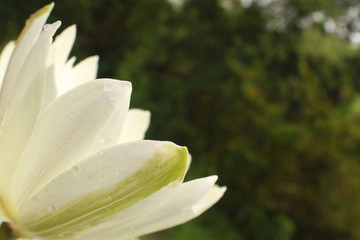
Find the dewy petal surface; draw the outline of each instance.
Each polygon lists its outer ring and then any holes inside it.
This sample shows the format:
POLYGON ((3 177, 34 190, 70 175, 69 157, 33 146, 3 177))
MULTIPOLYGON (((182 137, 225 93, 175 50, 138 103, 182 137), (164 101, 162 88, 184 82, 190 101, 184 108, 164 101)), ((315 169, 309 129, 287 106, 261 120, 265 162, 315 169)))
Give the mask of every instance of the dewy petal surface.
POLYGON ((31 137, 20 159, 12 187, 11 203, 18 207, 20 202, 25 200, 30 197, 55 177, 67 169, 72 165, 105 147, 113 145, 120 135, 122 126, 128 109, 131 90, 131 84, 127 82, 114 80, 104 79, 102 80, 92 81, 78 87, 68 92, 51 104, 38 120, 31 137), (106 138, 106 142, 102 140, 106 138))
POLYGON ((200 213, 196 215, 190 210, 194 206, 211 191, 217 178, 216 175, 204 178, 198 179, 182 184, 170 199, 149 214, 144 214, 131 224, 129 225, 122 225, 116 224, 119 219, 112 220, 112 224, 108 223, 109 227, 96 232, 94 231, 82 236, 80 240, 88 240, 105 239, 109 240, 116 239, 128 239, 169 228, 182 223, 200 215, 200 213))
MULTIPOLYGON (((53 2, 39 10, 34 14, 26 21, 26 25, 16 42, 16 47, 9 61, 8 68, 6 72, 5 77, 0 95, 0 123, 3 123, 6 119, 6 111, 8 110, 10 98, 15 94, 15 85, 22 86, 23 83, 19 83, 18 75, 20 72, 26 57, 31 50, 39 35, 54 5, 53 2)), ((29 78, 28 81, 32 81, 29 78)))
MULTIPOLYGON (((23 66, 18 74, 16 88, 16 94, 11 95, 11 100, 6 111, 6 120, 1 127, 0 134, 0 142, 1 162, 0 173, 1 179, 0 184, 2 184, 1 189, 4 196, 9 190, 16 166, 22 150, 26 144, 41 110, 44 104, 45 86, 47 72, 46 63, 46 59, 52 40, 52 36, 61 23, 57 22, 52 25, 49 25, 48 30, 42 32, 34 45, 25 59, 23 66)), ((1 93, 7 90, 2 89, 1 93)), ((6 77, 4 84, 8 78, 6 77)))
POLYGON ((111 219, 116 219, 115 227, 125 226, 144 215, 160 206, 173 195, 184 178, 188 154, 186 148, 177 146, 169 142, 147 141, 143 140, 119 145, 99 152, 69 169, 51 182, 37 194, 21 205, 18 215, 18 226, 30 232, 36 236, 52 239, 56 239, 60 237, 82 237, 77 234, 83 231, 92 232, 90 228, 95 227, 95 233, 106 233, 102 230, 115 226, 111 219))
POLYGON ((118 226, 117 228, 109 229, 98 236, 99 238, 115 240, 117 236, 121 236, 121 239, 128 239, 133 237, 140 236, 150 233, 163 230, 186 222, 198 216, 208 209, 222 197, 226 189, 213 185, 217 179, 216 175, 204 178, 198 179, 184 183, 180 186, 178 191, 163 205, 155 211, 148 215, 145 215, 129 227, 118 226))

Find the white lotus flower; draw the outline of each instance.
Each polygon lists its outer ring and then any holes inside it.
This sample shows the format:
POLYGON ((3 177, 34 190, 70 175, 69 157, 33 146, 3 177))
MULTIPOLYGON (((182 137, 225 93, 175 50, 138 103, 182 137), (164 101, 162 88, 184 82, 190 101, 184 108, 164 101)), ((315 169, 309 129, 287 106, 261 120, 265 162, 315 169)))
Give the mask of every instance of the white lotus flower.
POLYGON ((212 176, 182 183, 189 164, 188 150, 169 142, 142 140, 149 123, 150 112, 134 109, 128 110, 131 90, 130 82, 107 79, 95 80, 97 69, 97 57, 91 57, 74 66, 74 58, 67 60, 75 38, 75 26, 68 28, 52 42, 52 37, 60 25, 60 22, 43 26, 54 4, 50 4, 41 9, 30 17, 18 40, 7 44, 0 56, 0 157, 0 221, 7 222, 17 236, 36 239, 75 239, 80 240, 117 239, 129 239, 177 225, 187 221, 199 215, 220 199, 226 189, 213 185, 218 177, 212 176))

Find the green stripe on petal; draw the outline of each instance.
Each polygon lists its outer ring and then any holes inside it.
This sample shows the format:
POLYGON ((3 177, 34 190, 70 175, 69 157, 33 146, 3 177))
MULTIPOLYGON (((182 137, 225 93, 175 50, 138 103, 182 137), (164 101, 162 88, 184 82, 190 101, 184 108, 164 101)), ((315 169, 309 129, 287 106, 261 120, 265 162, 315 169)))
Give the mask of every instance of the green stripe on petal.
MULTIPOLYGON (((169 188, 178 186, 182 181, 184 177, 186 169, 188 157, 188 153, 186 147, 179 147, 173 144, 165 144, 156 149, 155 153, 140 166, 137 170, 121 180, 121 181, 101 189, 82 196, 82 197, 58 209, 55 204, 51 210, 55 211, 39 218, 41 219, 30 219, 25 223, 21 224, 21 228, 39 237, 58 238, 69 237, 77 235, 81 230, 89 228, 110 219, 119 212, 126 209, 157 192, 169 188)), ((66 194, 66 188, 63 193, 66 194)), ((132 160, 137 162, 137 159, 132 160)))

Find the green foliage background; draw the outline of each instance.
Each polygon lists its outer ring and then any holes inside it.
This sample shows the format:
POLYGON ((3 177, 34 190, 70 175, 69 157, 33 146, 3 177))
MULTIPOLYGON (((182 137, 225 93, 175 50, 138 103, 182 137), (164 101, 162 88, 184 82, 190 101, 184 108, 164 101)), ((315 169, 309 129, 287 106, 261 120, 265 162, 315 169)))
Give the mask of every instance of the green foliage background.
MULTIPOLYGON (((270 31, 266 26, 269 21, 273 20, 264 7, 254 4, 245 9, 235 0, 231 9, 224 9, 217 0, 187 0, 181 8, 174 8, 167 0, 104 0, 100 1, 82 0, 58 0, 50 21, 61 19, 64 27, 76 23, 78 27, 78 37, 73 53, 80 59, 93 54, 100 54, 100 77, 110 77, 129 80, 133 83, 132 107, 148 109, 152 112, 152 123, 146 138, 174 141, 179 144, 188 146, 193 156, 193 164, 187 179, 213 174, 219 175, 219 184, 228 186, 227 194, 215 207, 196 220, 176 228, 146 237, 146 239, 194 239, 299 240, 334 239, 353 240, 360 239, 360 98, 359 93, 360 51, 346 42, 326 33, 319 24, 307 29, 302 29, 296 24, 296 20, 314 11, 321 11, 331 16, 338 16, 357 1, 299 0, 286 2, 286 7, 296 10, 296 15, 284 31, 270 31)), ((28 15, 49 2, 39 0, 35 1, 14 0, 0 2, 0 42, 4 43, 16 37, 28 15)))

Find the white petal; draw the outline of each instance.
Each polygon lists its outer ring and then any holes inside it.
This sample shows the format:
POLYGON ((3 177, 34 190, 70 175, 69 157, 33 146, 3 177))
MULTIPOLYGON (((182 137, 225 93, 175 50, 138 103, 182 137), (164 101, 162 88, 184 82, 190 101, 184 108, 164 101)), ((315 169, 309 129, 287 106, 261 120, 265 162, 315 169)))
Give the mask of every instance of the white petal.
MULTIPOLYGON (((190 211, 194 214, 191 218, 191 219, 196 217, 203 213, 204 212, 209 208, 213 206, 216 202, 218 202, 223 195, 227 189, 226 187, 220 187, 216 185, 205 195, 207 196, 204 197, 196 204, 190 209, 188 210, 190 211)), ((186 221, 190 220, 188 219, 189 220, 184 220, 186 221)))
POLYGON ((76 33, 76 27, 77 26, 73 25, 64 30, 62 33, 57 36, 51 48, 50 54, 47 60, 48 65, 54 64, 55 63, 56 68, 61 68, 66 62, 69 56, 71 50, 75 41, 76 33))
POLYGON ((173 195, 177 188, 181 183, 185 174, 188 154, 186 148, 167 142, 147 141, 143 140, 119 145, 99 152, 74 166, 55 179, 31 199, 23 204, 20 208, 17 216, 21 229, 25 229, 35 236, 53 239, 61 234, 63 237, 82 236, 77 234, 82 231, 98 233, 107 228, 114 222, 110 219, 116 219, 116 225, 125 226, 150 211, 154 210, 173 195))
POLYGON ((55 74, 56 82, 57 96, 59 96, 63 94, 74 87, 74 86, 75 85, 71 84, 73 80, 73 66, 76 60, 76 59, 74 56, 67 61, 65 65, 60 68, 57 68, 55 74))
POLYGON ((226 187, 220 187, 215 185, 206 195, 193 205, 189 205, 179 210, 180 203, 175 199, 182 196, 180 194, 194 194, 194 192, 185 192, 181 193, 180 191, 169 200, 163 207, 152 214, 156 216, 157 212, 160 216, 160 218, 155 220, 149 216, 145 219, 140 224, 133 227, 133 230, 136 236, 139 236, 159 231, 173 227, 184 223, 193 219, 197 217, 214 205, 223 195, 226 190, 226 187))
POLYGON ((12 187, 12 203, 18 205, 19 201, 25 200, 39 190, 51 180, 75 163, 96 152, 100 149, 114 144, 120 134, 129 104, 131 89, 131 83, 114 80, 98 80, 89 82, 78 87, 68 92, 52 103, 39 119, 30 139, 20 159, 12 187))
POLYGON ((26 58, 22 67, 19 72, 16 86, 16 93, 10 96, 6 111, 6 120, 2 126, 0 138, 0 150, 1 154, 0 179, 1 188, 3 192, 10 192, 6 189, 10 187, 11 183, 18 160, 27 141, 32 131, 34 125, 42 108, 44 107, 44 102, 46 74, 47 70, 45 61, 52 41, 52 35, 59 26, 58 22, 53 25, 49 26, 47 30, 42 32, 26 58))
POLYGON ((192 161, 192 156, 189 152, 189 159, 187 167, 187 171, 186 169, 187 173, 189 169, 192 161))
POLYGON ((53 65, 49 65, 51 66, 46 67, 45 76, 45 82, 43 98, 43 102, 41 110, 41 112, 47 107, 48 107, 51 102, 56 99, 57 95, 57 91, 55 79, 55 66, 53 65))
MULTIPOLYGON (((220 199, 226 189, 213 185, 218 178, 215 176, 198 179, 182 184, 178 191, 162 206, 152 213, 141 218, 129 226, 116 225, 111 229, 101 232, 98 237, 102 236, 103 239, 115 239, 120 236, 122 240, 140 236, 169 228, 186 222, 198 216, 210 207, 220 199)), ((88 239, 96 239, 96 237, 88 239)))
POLYGON ((5 46, 1 53, 0 58, 0 89, 1 89, 4 78, 4 76, 6 72, 8 64, 9 61, 13 51, 15 47, 15 42, 11 41, 5 46))
POLYGON ((8 105, 8 115, 11 115, 11 111, 15 108, 19 108, 18 104, 21 101, 25 101, 26 105, 32 98, 24 99, 21 98, 29 92, 34 97, 40 96, 40 100, 43 95, 44 89, 44 76, 46 73, 46 59, 50 50, 51 45, 52 41, 52 37, 57 29, 60 27, 61 23, 60 21, 54 22, 56 23, 46 25, 43 32, 40 35, 37 41, 26 58, 20 72, 18 76, 16 87, 16 92, 10 99, 11 101, 8 105), (36 93, 30 92, 31 87, 38 82, 42 82, 40 86, 33 88, 36 93))
POLYGON ((17 89, 15 89, 15 85, 21 86, 22 83, 17 82, 18 75, 28 54, 31 50, 39 35, 52 9, 54 4, 52 3, 39 10, 30 17, 26 22, 26 24, 18 39, 16 43, 16 47, 13 53, 9 62, 8 67, 3 84, 2 89, 0 96, 0 124, 2 121, 6 114, 6 112, 10 99, 17 89))
POLYGON ((91 80, 93 80, 96 78, 98 67, 98 63, 99 57, 97 56, 92 56, 83 60, 74 67, 74 82, 75 80, 74 86, 76 86, 91 80))
POLYGON ((70 59, 69 61, 63 69, 57 73, 57 79, 56 79, 58 91, 58 95, 61 95, 66 92, 75 87, 88 81, 94 80, 96 78, 98 66, 98 56, 93 56, 87 58, 79 63, 73 67, 73 65, 75 58, 70 59))
POLYGON ((119 140, 119 143, 124 142, 134 141, 144 139, 145 133, 149 126, 150 122, 150 113, 151 112, 138 109, 130 109, 126 117, 124 128, 119 140))

